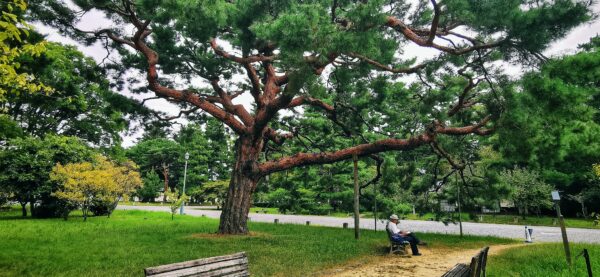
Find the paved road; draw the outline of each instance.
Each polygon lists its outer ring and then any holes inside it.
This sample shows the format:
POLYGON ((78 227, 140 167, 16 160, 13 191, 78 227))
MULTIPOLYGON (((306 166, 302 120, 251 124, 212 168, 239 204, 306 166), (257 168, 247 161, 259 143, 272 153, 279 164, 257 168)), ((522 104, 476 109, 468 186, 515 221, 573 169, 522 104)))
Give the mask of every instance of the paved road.
MULTIPOLYGON (((280 223, 304 224, 309 220, 311 225, 338 227, 342 227, 343 223, 348 223, 349 228, 353 228, 353 218, 344 218, 321 216, 297 215, 286 215, 264 214, 253 213, 249 215, 250 221, 261 222, 272 222, 278 218, 280 223)), ((463 225, 463 230, 465 234, 485 236, 492 236, 519 239, 524 239, 524 226, 520 225, 489 224, 485 223, 475 223, 465 222, 463 225)), ((400 224, 401 228, 418 232, 450 234, 459 234, 459 225, 450 224, 447 226, 440 222, 430 221, 402 220, 400 224)), ((600 229, 595 229, 567 228, 568 237, 570 242, 577 242, 600 243, 600 229)), ((533 226, 533 241, 556 242, 561 242, 562 240, 559 227, 551 227, 533 226)), ((221 211, 203 209, 196 207, 186 207, 185 213, 194 216, 205 216, 213 218, 219 218, 221 211)), ((119 206, 118 209, 128 210, 132 209, 152 211, 169 211, 168 206, 119 206)), ((360 227, 366 229, 375 229, 375 223, 373 219, 361 219, 360 223, 360 227)), ((379 221, 377 224, 377 229, 382 230, 386 221, 379 221)))

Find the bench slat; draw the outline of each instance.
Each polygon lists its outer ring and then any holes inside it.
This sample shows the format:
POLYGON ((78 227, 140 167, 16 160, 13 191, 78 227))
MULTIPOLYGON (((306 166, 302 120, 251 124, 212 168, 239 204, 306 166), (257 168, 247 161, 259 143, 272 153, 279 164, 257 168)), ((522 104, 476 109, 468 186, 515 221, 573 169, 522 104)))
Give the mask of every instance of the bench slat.
POLYGON ((152 275, 152 277, 188 277, 197 276, 208 277, 227 276, 231 276, 248 275, 248 268, 247 264, 242 264, 240 265, 232 265, 225 267, 216 267, 209 270, 204 270, 207 268, 197 268, 199 267, 182 269, 175 271, 163 273, 156 275, 152 275))
POLYGON ((243 264, 244 262, 247 266, 248 261, 245 252, 241 252, 236 254, 214 257, 206 258, 183 262, 164 265, 144 269, 145 275, 148 276, 153 276, 158 274, 163 273, 194 267, 201 267, 207 265, 224 262, 230 261, 234 261, 234 263, 243 264))
POLYGON ((485 247, 476 254, 476 255, 472 257, 470 264, 458 264, 441 276, 443 277, 478 277, 483 276, 485 277, 486 273, 487 256, 488 256, 489 247, 485 247))
POLYGON ((442 277, 465 277, 469 275, 469 266, 465 264, 456 264, 452 269, 445 273, 442 277))
POLYGON ((247 270, 248 266, 248 261, 246 257, 242 259, 238 259, 225 261, 209 264, 198 266, 179 269, 162 273, 150 275, 148 276, 157 277, 185 276, 194 276, 201 273, 204 274, 208 274, 212 272, 218 271, 222 269, 228 271, 232 271, 228 268, 236 268, 241 267, 247 270))

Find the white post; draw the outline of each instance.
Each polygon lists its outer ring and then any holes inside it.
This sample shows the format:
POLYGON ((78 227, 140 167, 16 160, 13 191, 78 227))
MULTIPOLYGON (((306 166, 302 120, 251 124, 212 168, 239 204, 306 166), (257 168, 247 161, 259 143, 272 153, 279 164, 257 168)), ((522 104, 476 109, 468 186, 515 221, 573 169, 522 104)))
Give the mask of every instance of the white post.
MULTIPOLYGON (((186 181, 187 169, 187 165, 189 157, 189 153, 187 151, 185 154, 185 160, 184 173, 183 188, 182 195, 186 194, 185 193, 186 181)), ((180 213, 182 216, 184 212, 184 208, 185 202, 183 202, 180 208, 180 213)))

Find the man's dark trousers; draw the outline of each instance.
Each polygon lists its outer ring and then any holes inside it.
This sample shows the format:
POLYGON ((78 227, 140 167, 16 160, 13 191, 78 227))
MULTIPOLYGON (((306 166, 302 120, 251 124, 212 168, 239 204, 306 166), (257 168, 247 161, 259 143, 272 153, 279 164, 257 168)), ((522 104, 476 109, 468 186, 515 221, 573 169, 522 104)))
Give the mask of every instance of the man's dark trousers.
POLYGON ((419 239, 415 237, 412 233, 409 234, 405 236, 401 236, 400 234, 395 234, 392 236, 392 240, 396 243, 402 243, 405 241, 409 242, 411 247, 412 253, 414 255, 419 253, 417 245, 420 243, 419 239))

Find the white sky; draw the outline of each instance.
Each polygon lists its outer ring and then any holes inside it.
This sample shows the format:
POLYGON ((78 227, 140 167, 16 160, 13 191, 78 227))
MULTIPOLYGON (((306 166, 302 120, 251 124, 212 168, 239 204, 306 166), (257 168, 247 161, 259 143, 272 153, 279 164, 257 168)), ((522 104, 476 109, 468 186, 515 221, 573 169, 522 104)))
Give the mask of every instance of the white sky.
MULTIPOLYGON (((569 33, 564 39, 555 42, 543 53, 547 56, 551 57, 574 53, 578 45, 582 43, 588 42, 590 38, 600 34, 600 20, 596 21, 580 26, 569 33)), ((77 48, 85 54, 93 58, 99 63, 107 56, 106 50, 99 44, 88 46, 84 46, 66 37, 62 36, 52 29, 36 23, 37 30, 43 34, 47 35, 48 40, 77 46, 77 48)), ((78 27, 84 30, 95 30, 104 27, 110 26, 110 21, 105 18, 102 13, 95 11, 91 11, 86 14, 78 27)), ((406 46, 404 58, 417 57, 418 60, 424 60, 436 55, 438 51, 433 49, 420 47, 414 44, 406 46)), ((146 106, 155 110, 165 112, 171 115, 177 115, 179 108, 163 99, 159 99, 146 102, 146 106)), ((127 147, 133 145, 142 134, 139 133, 132 136, 124 137, 123 147, 127 147)), ((252 100, 250 95, 245 94, 236 98, 236 102, 249 106, 252 100)), ((120 93, 136 99, 142 99, 154 96, 153 92, 145 95, 130 94, 127 90, 120 93)), ((518 75, 522 72, 518 67, 506 68, 510 74, 518 75)), ((593 8, 594 12, 600 13, 600 3, 596 3, 593 8)), ((186 120, 180 119, 178 122, 185 124, 186 120)))

